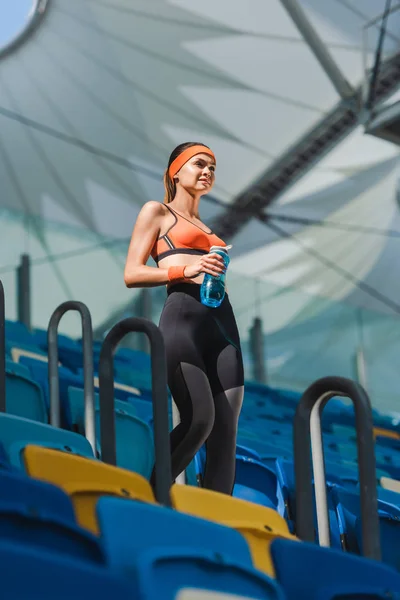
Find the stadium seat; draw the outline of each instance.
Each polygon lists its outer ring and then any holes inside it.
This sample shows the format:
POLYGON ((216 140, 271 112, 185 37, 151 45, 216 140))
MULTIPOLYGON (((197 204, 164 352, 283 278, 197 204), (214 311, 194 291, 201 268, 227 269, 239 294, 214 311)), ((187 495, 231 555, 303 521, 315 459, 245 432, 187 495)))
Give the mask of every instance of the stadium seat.
POLYGON ((136 499, 151 503, 156 502, 150 485, 142 476, 98 461, 59 452, 32 445, 26 448, 24 454, 25 467, 28 474, 33 477, 47 481, 59 486, 71 497, 74 507, 77 520, 80 525, 95 533, 99 531, 96 514, 96 504, 99 497, 105 495, 136 499))
POLYGON ((34 338, 26 326, 26 325, 19 321, 5 320, 5 334, 7 341, 10 341, 24 344, 35 345, 35 341, 34 338))
POLYGON ((6 369, 14 372, 15 374, 24 376, 27 378, 31 378, 31 376, 29 368, 22 364, 18 362, 14 362, 12 359, 6 358, 6 369))
POLYGON ((53 427, 49 425, 10 415, 0 413, 0 445, 2 449, 2 453, 7 459, 11 466, 18 469, 24 469, 23 452, 24 448, 29 444, 36 444, 59 450, 66 453, 72 453, 93 458, 93 452, 89 443, 86 438, 76 433, 53 427))
POLYGON ((296 539, 290 534, 285 521, 275 510, 223 494, 204 489, 174 484, 171 488, 171 500, 174 507, 179 511, 213 521, 233 528, 240 532, 249 544, 254 566, 268 575, 274 576, 274 571, 268 550, 269 543, 277 537, 296 539))
POLYGON ((260 456, 256 451, 251 448, 237 444, 236 451, 236 455, 239 456, 245 456, 256 459, 257 460, 261 460, 260 456))
POLYGON ((102 542, 106 556, 107 562, 111 567, 128 572, 129 566, 133 564, 137 555, 157 547, 174 548, 184 547, 195 549, 211 550, 223 556, 232 558, 246 566, 252 567, 252 560, 248 545, 242 536, 235 530, 216 523, 159 506, 135 501, 112 497, 102 497, 98 501, 96 510, 100 529, 102 542))
POLYGON ((1 540, 0 542, 1 586, 2 584, 1 596, 2 600, 43 600, 47 599, 68 600, 110 600, 110 598, 117 600, 123 599, 128 600, 136 598, 132 584, 103 567, 65 557, 55 553, 40 551, 36 548, 1 540))
MULTIPOLYGON (((59 365, 58 371, 59 379, 60 404, 61 420, 62 426, 71 430, 71 417, 69 412, 68 393, 68 386, 75 386, 83 389, 83 377, 72 372, 64 366, 59 365)), ((26 365, 29 369, 32 377, 42 388, 48 410, 49 410, 49 395, 48 372, 48 363, 30 356, 21 356, 19 359, 19 364, 26 365)))
POLYGON ((12 366, 8 363, 6 369, 6 413, 44 423, 48 423, 48 413, 42 389, 38 383, 25 374, 22 374, 19 365, 12 366))
POLYGON ((23 474, 7 472, 3 470, 0 474, 0 541, 7 540, 11 542, 66 555, 100 564, 105 562, 103 551, 96 537, 91 534, 84 529, 77 526, 71 501, 67 495, 59 488, 53 485, 33 479, 23 474))
POLYGON ((138 581, 138 591, 142 598, 174 600, 177 593, 184 588, 201 588, 218 592, 242 594, 249 598, 279 599, 283 597, 274 581, 253 569, 251 557, 247 544, 237 531, 205 520, 190 516, 159 506, 114 498, 102 498, 98 500, 97 511, 101 532, 101 536, 108 564, 113 570, 132 577, 133 581, 138 581))
MULTIPOLYGON (((362 532, 360 510, 360 500, 359 493, 345 489, 339 486, 333 485, 328 488, 328 494, 332 499, 336 511, 336 515, 341 535, 344 542, 345 549, 351 552, 358 554, 362 554, 362 532)), ((400 570, 400 508, 378 499, 378 510, 380 525, 382 556, 382 561, 400 570)))
POLYGON ((250 457, 236 456, 236 475, 233 496, 254 502, 275 509, 281 516, 285 517, 285 501, 275 472, 267 467, 262 462, 250 457))
POLYGON ((386 598, 398 598, 400 593, 400 574, 393 569, 379 562, 344 553, 339 550, 323 548, 316 545, 304 542, 300 544, 281 539, 277 539, 272 542, 270 549, 277 579, 282 587, 288 600, 382 600, 386 598))
MULTIPOLYGON (((154 443, 151 429, 146 423, 136 416, 134 408, 130 403, 115 399, 115 419, 117 451, 117 466, 140 474, 149 479, 150 477, 154 464, 154 443)), ((76 426, 79 432, 84 434, 84 389, 69 387, 68 391, 72 424, 76 426)), ((100 429, 100 418, 99 395, 95 393, 95 412, 97 439, 97 449, 100 455, 99 433, 100 429)))

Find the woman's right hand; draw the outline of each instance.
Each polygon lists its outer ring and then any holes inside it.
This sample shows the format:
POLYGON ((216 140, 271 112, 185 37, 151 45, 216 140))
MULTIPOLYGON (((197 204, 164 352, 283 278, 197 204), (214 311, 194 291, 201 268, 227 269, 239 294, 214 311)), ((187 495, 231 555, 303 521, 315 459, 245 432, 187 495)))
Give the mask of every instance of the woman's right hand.
POLYGON ((226 269, 224 261, 221 255, 216 253, 209 253, 209 254, 200 256, 193 264, 186 265, 184 272, 184 277, 189 279, 194 278, 203 273, 207 273, 213 276, 218 276, 225 273, 226 269))

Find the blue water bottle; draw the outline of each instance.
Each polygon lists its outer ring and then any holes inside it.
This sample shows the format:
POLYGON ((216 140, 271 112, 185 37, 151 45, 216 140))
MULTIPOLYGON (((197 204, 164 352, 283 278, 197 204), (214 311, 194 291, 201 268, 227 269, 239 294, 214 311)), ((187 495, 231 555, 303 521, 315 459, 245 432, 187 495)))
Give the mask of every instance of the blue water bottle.
MULTIPOLYGON (((201 300, 203 305, 213 308, 220 306, 225 296, 225 285, 226 275, 225 273, 215 276, 205 273, 200 292, 201 300)), ((226 267, 228 267, 230 260, 228 253, 228 250, 233 246, 222 247, 224 246, 212 246, 209 253, 216 253, 222 256, 226 267)))

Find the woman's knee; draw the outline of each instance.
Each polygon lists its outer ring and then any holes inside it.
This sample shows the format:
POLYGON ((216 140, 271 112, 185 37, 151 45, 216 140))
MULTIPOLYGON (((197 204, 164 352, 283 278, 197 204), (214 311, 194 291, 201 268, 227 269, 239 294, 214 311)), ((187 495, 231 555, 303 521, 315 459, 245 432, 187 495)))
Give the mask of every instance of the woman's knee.
POLYGON ((207 440, 210 435, 212 431, 214 426, 215 416, 214 410, 210 410, 199 415, 194 415, 193 418, 189 434, 195 441, 195 445, 200 447, 207 440))

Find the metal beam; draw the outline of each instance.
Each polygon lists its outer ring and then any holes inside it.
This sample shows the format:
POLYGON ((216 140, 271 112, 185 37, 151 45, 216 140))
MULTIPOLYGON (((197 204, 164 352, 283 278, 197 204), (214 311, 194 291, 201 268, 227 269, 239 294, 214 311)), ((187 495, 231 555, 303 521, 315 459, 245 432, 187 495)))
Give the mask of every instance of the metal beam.
POLYGON ((280 0, 287 11, 305 40, 334 86, 338 93, 343 99, 350 98, 354 93, 353 89, 342 73, 327 49, 326 46, 313 27, 307 17, 304 11, 296 0, 280 0))
MULTIPOLYGON (((212 228, 221 238, 229 240, 252 218, 261 214, 265 216, 264 210, 281 194, 294 184, 303 176, 343 139, 352 132, 365 116, 361 113, 362 103, 362 86, 358 86, 351 99, 339 101, 335 107, 287 151, 249 187, 237 196, 224 214, 213 221, 212 228)), ((393 94, 400 84, 400 52, 394 56, 382 61, 376 85, 375 103, 382 102, 393 94)))

